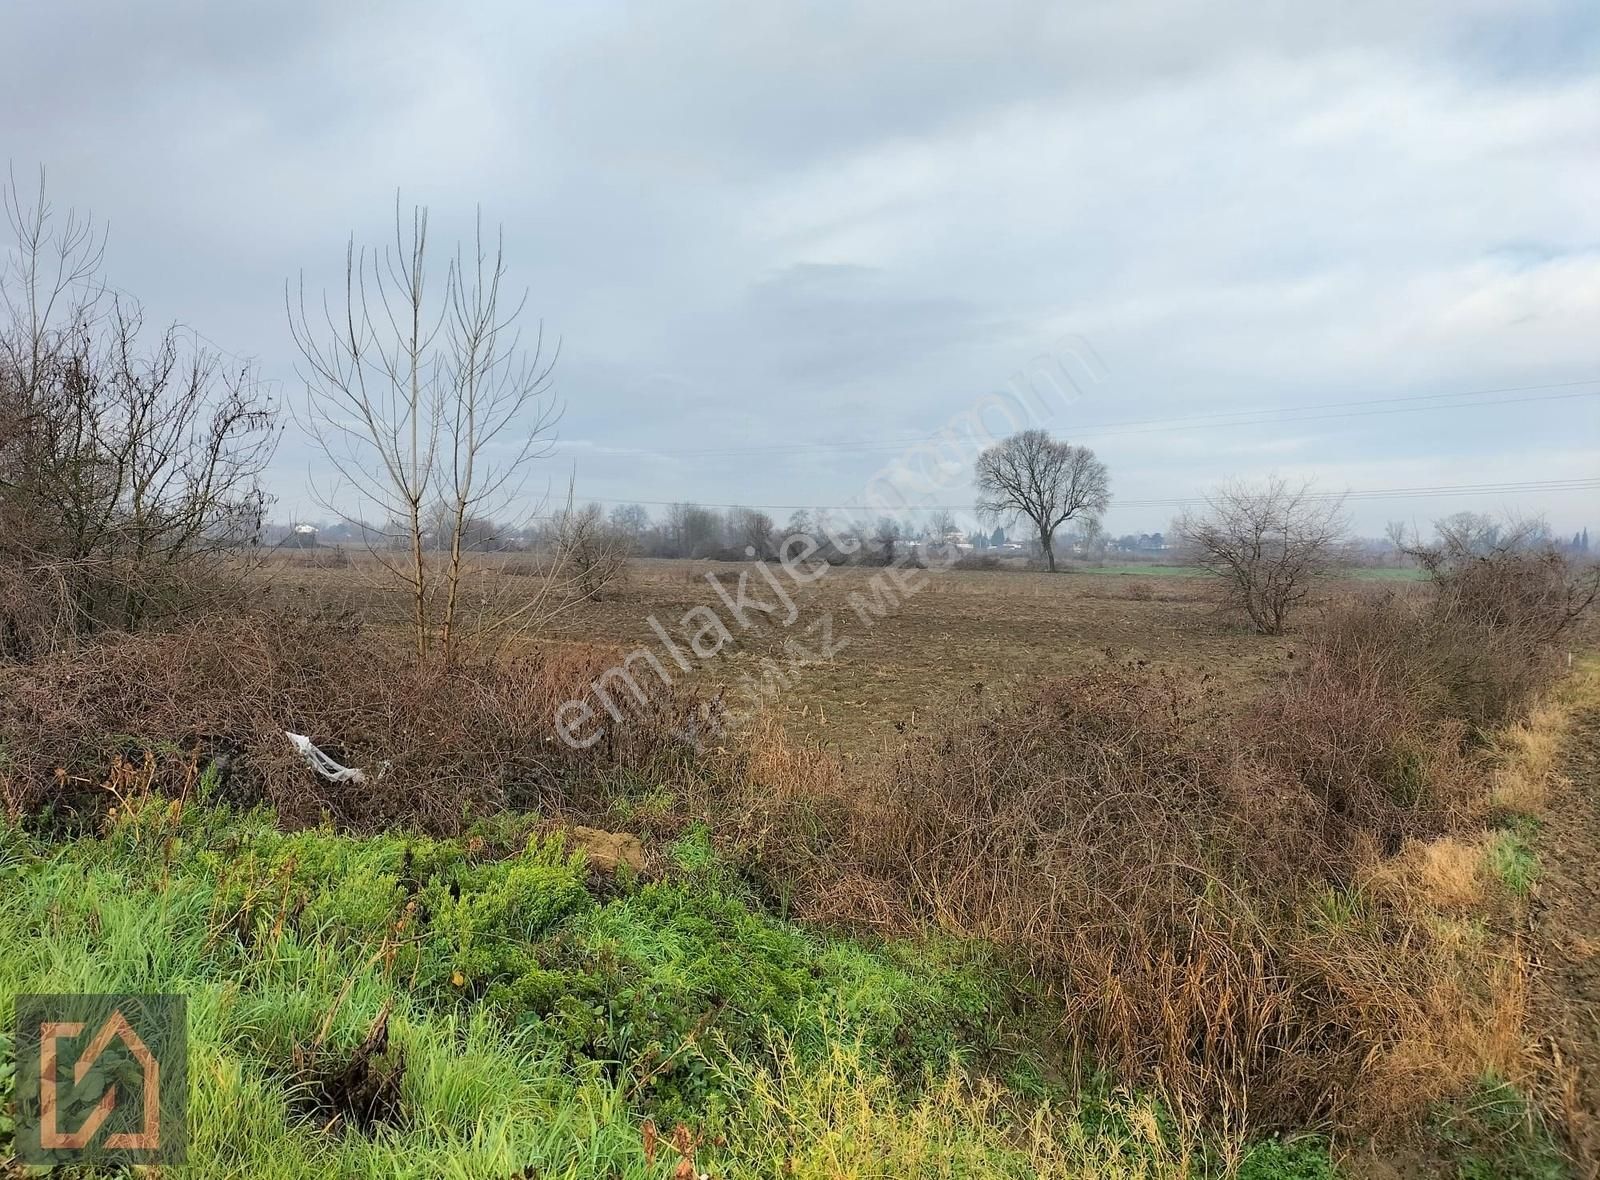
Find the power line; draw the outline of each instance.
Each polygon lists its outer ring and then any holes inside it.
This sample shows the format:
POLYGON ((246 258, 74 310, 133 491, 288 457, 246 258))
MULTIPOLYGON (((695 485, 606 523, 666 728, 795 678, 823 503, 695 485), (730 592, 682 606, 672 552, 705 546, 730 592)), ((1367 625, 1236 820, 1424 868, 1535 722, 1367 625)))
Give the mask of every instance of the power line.
MULTIPOLYGON (((1535 492, 1553 493, 1600 490, 1600 477, 1556 480, 1425 486, 1376 489, 1354 489, 1344 492, 1313 492, 1308 498, 1323 500, 1373 500, 1407 498, 1508 494, 1535 492)), ((693 504, 698 507, 726 509, 744 508, 770 510, 856 511, 867 509, 867 505, 765 504, 743 503, 710 503, 699 501, 672 501, 601 497, 584 497, 589 501, 608 504, 638 504, 644 506, 669 507, 679 503, 693 504)), ((1118 500, 1114 504, 1120 508, 1177 507, 1205 502, 1205 496, 1134 500, 1118 500)), ((972 511, 970 504, 924 504, 909 506, 914 511, 972 511)))
MULTIPOLYGON (((1502 405, 1531 403, 1600 396, 1600 389, 1521 398, 1500 398, 1483 401, 1465 401, 1460 399, 1485 398, 1501 394, 1570 389, 1579 386, 1600 384, 1599 377, 1564 382, 1420 395, 1363 399, 1290 406, 1268 407, 1163 418, 1087 423, 1072 432, 1074 438, 1099 438, 1127 434, 1159 433, 1175 428, 1198 429, 1301 422, 1502 405), (1378 407, 1341 413, 1314 414, 1309 411, 1344 409, 1350 407, 1378 407)), ((853 442, 776 444, 771 446, 635 450, 621 453, 643 456, 699 456, 818 453, 893 450, 947 439, 945 435, 936 434, 899 439, 859 440, 853 442)))

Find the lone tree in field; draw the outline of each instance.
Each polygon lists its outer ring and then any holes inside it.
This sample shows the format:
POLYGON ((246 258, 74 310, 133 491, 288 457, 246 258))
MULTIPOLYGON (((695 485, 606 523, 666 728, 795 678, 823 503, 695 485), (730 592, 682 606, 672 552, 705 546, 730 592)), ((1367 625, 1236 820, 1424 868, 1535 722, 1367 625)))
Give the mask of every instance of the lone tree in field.
POLYGON ((1046 431, 1031 429, 1016 434, 984 450, 976 464, 977 512, 987 518, 1009 523, 1025 516, 1034 526, 1050 572, 1055 572, 1054 535, 1062 524, 1080 516, 1099 516, 1109 505, 1109 477, 1105 464, 1088 448, 1054 440, 1046 431))
POLYGON ((1315 579, 1330 570, 1345 529, 1343 498, 1317 494, 1310 483, 1293 484, 1274 476, 1262 484, 1227 483, 1208 497, 1208 510, 1198 515, 1187 513, 1174 525, 1192 563, 1221 580, 1226 603, 1244 612, 1259 633, 1272 635, 1282 634, 1291 611, 1307 597, 1315 579))

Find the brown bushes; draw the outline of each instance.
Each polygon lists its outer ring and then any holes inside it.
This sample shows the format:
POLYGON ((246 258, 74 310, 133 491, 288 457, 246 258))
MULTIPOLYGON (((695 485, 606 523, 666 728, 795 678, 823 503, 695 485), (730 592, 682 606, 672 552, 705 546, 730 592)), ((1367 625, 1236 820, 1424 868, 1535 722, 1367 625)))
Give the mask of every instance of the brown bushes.
MULTIPOLYGON (((1317 803, 1239 759, 1203 687, 1132 670, 1103 668, 1045 686, 1023 703, 1006 708, 973 698, 938 720, 936 735, 914 744, 879 777, 820 802, 814 828, 832 837, 797 864, 804 910, 813 918, 849 922, 860 914, 905 915, 1008 946, 1045 978, 1066 1006, 1065 1038, 1132 1083, 1162 1085, 1175 1097, 1236 1123, 1249 1117, 1287 1121, 1323 1116, 1371 1047, 1329 1013, 1325 981, 1278 938, 1299 876, 1321 856, 1317 803)), ((753 785, 768 799, 782 795, 752 766, 753 785)))
POLYGON ((614 662, 616 654, 603 647, 568 646, 515 659, 454 666, 421 663, 347 625, 277 619, 214 619, 162 634, 124 635, 24 666, 0 666, 0 801, 15 815, 49 804, 76 806, 105 801, 100 787, 115 756, 156 751, 156 789, 183 790, 208 766, 226 798, 271 804, 287 824, 315 823, 326 814, 338 824, 367 829, 401 822, 434 831, 453 831, 469 816, 504 806, 583 805, 584 782, 597 771, 646 768, 681 751, 671 731, 690 704, 665 693, 591 749, 575 752, 556 738, 552 717, 557 704, 586 692, 591 679, 614 662), (285 730, 306 734, 332 758, 367 772, 365 785, 327 783, 308 768, 284 737, 285 730))
POLYGON ((1455 611, 1449 602, 1378 598, 1335 613, 1301 653, 1297 669, 1243 716, 1227 716, 1199 683, 1131 668, 1082 671, 1006 704, 974 696, 933 717, 878 774, 845 774, 826 756, 795 750, 770 731, 740 769, 758 856, 793 875, 800 912, 816 919, 906 929, 929 924, 998 942, 1031 966, 1064 1003, 1063 1043, 1085 1050, 1128 1083, 1162 1089, 1178 1107, 1227 1126, 1388 1125, 1469 1084, 1477 1071, 1514 1065, 1520 990, 1516 965, 1453 933, 1433 894, 1457 908, 1481 882, 1442 880, 1418 840, 1452 832, 1470 846, 1493 806, 1492 769, 1474 748, 1474 727, 1503 720, 1546 681, 1551 665, 1543 648, 1455 611))
POLYGON ((981 570, 989 571, 999 569, 1002 564, 1001 560, 997 555, 978 553, 964 555, 953 562, 950 568, 966 571, 981 570))

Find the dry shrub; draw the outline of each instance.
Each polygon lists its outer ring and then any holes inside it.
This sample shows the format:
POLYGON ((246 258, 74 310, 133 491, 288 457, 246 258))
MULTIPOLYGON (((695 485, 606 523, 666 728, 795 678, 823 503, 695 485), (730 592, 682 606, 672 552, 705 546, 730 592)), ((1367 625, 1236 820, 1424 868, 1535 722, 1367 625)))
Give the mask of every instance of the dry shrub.
POLYGON ((1512 1077, 1521 1052, 1521 960, 1495 954, 1447 915, 1473 903, 1485 881, 1478 847, 1491 793, 1491 758, 1473 748, 1475 730, 1525 703, 1551 670, 1543 648, 1528 648, 1439 603, 1381 598, 1336 611, 1310 639, 1296 670, 1244 716, 1226 715, 1200 682, 1130 667, 1087 670, 1002 704, 975 695, 927 719, 901 752, 875 773, 844 773, 824 756, 761 733, 738 773, 760 857, 794 878, 796 908, 809 918, 905 930, 931 925, 995 941, 1029 964, 1065 1004, 1064 1039, 1131 1084, 1159 1088, 1177 1107, 1229 1129, 1315 1123, 1393 1129, 1491 1069, 1512 1077))
POLYGON ((1002 564, 1000 557, 996 555, 979 553, 962 556, 952 563, 950 568, 966 571, 990 571, 999 569, 1002 564))
POLYGON ((1309 640, 1298 673, 1265 697, 1244 724, 1246 737, 1265 762, 1300 785, 1323 805, 1328 826, 1323 839, 1332 847, 1356 853, 1361 835, 1372 837, 1386 854, 1397 851, 1406 838, 1423 838, 1443 833, 1482 797, 1481 777, 1468 763, 1463 744, 1467 727, 1441 702, 1451 686, 1441 679, 1425 641, 1418 643, 1411 613, 1392 603, 1357 606, 1334 616, 1309 640))
POLYGON ((179 790, 192 784, 195 770, 211 767, 226 798, 271 804, 288 824, 314 823, 327 814, 336 824, 367 830, 401 822, 437 832, 455 831, 469 816, 508 806, 583 808, 599 774, 653 768, 684 748, 673 732, 695 705, 680 694, 659 693, 589 750, 575 751, 557 738, 552 717, 560 702, 587 694, 592 679, 616 662, 617 653, 602 646, 567 645, 513 659, 454 665, 420 664, 399 649, 348 625, 267 618, 207 619, 169 633, 124 635, 22 666, 0 667, 0 784, 8 811, 29 814, 48 804, 75 806, 105 802, 101 786, 115 757, 153 749, 161 760, 158 789, 179 790), (313 774, 284 737, 285 730, 306 734, 336 761, 365 770, 365 784, 331 784, 313 774))
POLYGON ((0 664, 11 661, 27 661, 51 650, 74 631, 73 606, 64 586, 49 568, 30 567, 19 563, 0 563, 0 664))
MULTIPOLYGON (((1203 687, 1138 670, 1106 668, 1049 684, 1012 708, 970 698, 943 716, 881 775, 866 783, 829 776, 791 852, 809 917, 846 921, 906 914, 1006 945, 1033 965, 1066 1003, 1068 1042, 1086 1047, 1127 1081, 1160 1085, 1180 1100, 1234 1122, 1314 1117, 1330 1110, 1339 1082, 1356 1070, 1371 1048, 1318 1004, 1316 974, 1274 935, 1276 902, 1301 865, 1318 859, 1316 805, 1240 762, 1203 687)), ((767 778, 776 764, 746 766, 752 787, 767 799, 794 798, 767 778)))

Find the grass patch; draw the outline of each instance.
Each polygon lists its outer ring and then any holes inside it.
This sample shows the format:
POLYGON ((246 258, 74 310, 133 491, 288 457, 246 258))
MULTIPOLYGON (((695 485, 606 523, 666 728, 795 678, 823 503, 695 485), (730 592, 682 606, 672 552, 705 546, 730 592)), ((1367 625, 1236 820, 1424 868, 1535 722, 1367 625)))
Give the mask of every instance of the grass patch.
POLYGON ((1496 835, 1488 850, 1488 863, 1496 878, 1516 896, 1525 897, 1531 892, 1539 877, 1539 864, 1532 844, 1538 828, 1538 821, 1524 817, 1496 835))
POLYGON ((1472 1093, 1439 1112, 1435 1126, 1444 1151, 1445 1175, 1453 1175, 1459 1180, 1567 1180, 1572 1174, 1556 1144, 1536 1112, 1516 1087, 1496 1077, 1486 1077, 1472 1093))
POLYGON ((1042 1079, 1026 1099, 992 1076, 1005 1071, 1039 1080, 1051 1075, 1019 1015, 1017 985, 980 949, 953 941, 874 942, 820 935, 767 915, 696 830, 679 841, 668 878, 594 892, 581 857, 555 837, 531 837, 510 855, 486 859, 482 837, 443 841, 398 833, 360 838, 320 830, 283 834, 270 814, 148 801, 126 805, 99 836, 47 847, 0 828, 0 1007, 24 991, 177 991, 189 997, 192 1161, 206 1176, 671 1176, 684 1159, 717 1176, 1179 1176, 1185 1153, 1150 1105, 1126 1098, 1074 1099, 1042 1079))

